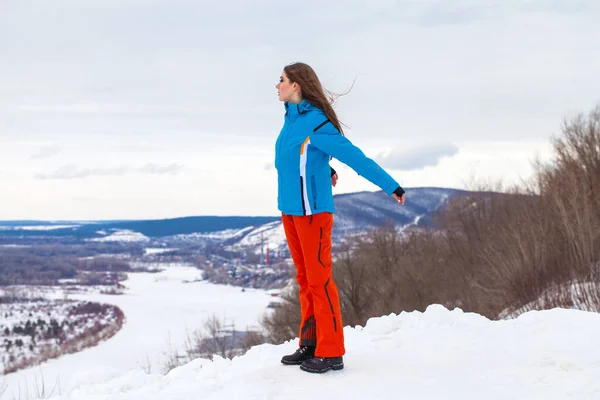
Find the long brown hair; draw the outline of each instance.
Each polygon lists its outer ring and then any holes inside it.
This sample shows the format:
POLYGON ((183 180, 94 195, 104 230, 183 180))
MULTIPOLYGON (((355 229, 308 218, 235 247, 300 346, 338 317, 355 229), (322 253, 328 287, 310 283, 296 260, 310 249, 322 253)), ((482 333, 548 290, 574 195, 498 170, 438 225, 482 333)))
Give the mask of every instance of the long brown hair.
POLYGON ((303 99, 314 106, 322 110, 336 129, 343 135, 342 125, 333 109, 333 105, 337 98, 348 93, 339 94, 335 94, 324 88, 314 70, 308 64, 298 62, 284 66, 284 72, 291 83, 295 82, 300 85, 303 99))

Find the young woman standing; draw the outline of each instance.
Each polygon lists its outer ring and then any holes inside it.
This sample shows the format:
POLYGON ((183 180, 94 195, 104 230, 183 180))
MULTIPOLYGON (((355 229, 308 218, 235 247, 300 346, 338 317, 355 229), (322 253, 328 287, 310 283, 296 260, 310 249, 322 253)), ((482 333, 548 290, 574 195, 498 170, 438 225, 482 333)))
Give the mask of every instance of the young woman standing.
POLYGON ((337 287, 332 278, 331 235, 333 224, 334 203, 331 185, 337 181, 337 176, 329 164, 331 156, 338 159, 403 204, 405 200, 404 191, 396 181, 375 162, 367 157, 343 135, 342 127, 319 79, 311 67, 303 63, 294 63, 285 67, 276 88, 286 111, 284 124, 276 143, 275 165, 278 173, 278 207, 282 214, 282 219, 287 241, 296 269, 296 278, 300 288, 301 322, 299 330, 300 344, 295 353, 283 357, 281 363, 289 365, 299 365, 304 371, 319 373, 343 368, 344 343, 343 330, 337 287))

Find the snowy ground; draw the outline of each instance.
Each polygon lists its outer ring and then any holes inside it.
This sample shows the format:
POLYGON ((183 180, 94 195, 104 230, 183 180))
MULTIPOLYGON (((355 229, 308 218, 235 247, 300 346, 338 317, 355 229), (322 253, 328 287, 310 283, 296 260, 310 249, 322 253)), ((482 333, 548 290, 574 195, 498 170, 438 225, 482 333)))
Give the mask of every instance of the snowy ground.
POLYGON ((522 306, 517 308, 508 308, 502 311, 498 317, 503 319, 514 318, 530 310, 538 310, 547 309, 557 305, 563 307, 592 312, 600 312, 600 305, 594 300, 600 291, 600 286, 595 282, 578 282, 551 286, 542 292, 537 299, 522 306))
POLYGON ((275 221, 263 225, 253 230, 241 240, 241 241, 230 247, 233 249, 238 249, 250 247, 254 247, 256 253, 261 253, 261 243, 264 243, 266 247, 276 250, 287 247, 287 243, 285 237, 285 233, 281 221, 275 221))
POLYGON ((52 400, 102 400, 281 399, 287 400, 312 398, 359 399, 477 400, 504 399, 600 399, 600 345, 600 314, 558 309, 540 312, 528 312, 515 319, 492 322, 476 314, 465 314, 459 310, 449 311, 440 306, 432 306, 424 313, 413 312, 371 319, 364 329, 345 328, 347 353, 345 357, 345 369, 320 375, 311 375, 294 366, 282 366, 279 361, 281 355, 295 350, 296 342, 289 342, 280 346, 264 345, 255 347, 244 356, 230 360, 218 359, 214 362, 199 359, 172 371, 165 376, 145 373, 139 368, 109 380, 82 373, 74 380, 68 392, 52 400))
MULTIPOLYGON (((201 328, 205 320, 215 314, 226 319, 228 323, 234 322, 236 329, 243 330, 249 327, 257 327, 272 298, 266 291, 250 290, 243 292, 238 288, 193 281, 201 277, 201 272, 194 267, 170 267, 161 273, 132 273, 124 283, 128 289, 125 295, 113 296, 91 293, 76 295, 68 295, 69 299, 88 300, 118 305, 124 313, 126 320, 121 330, 112 338, 94 347, 44 363, 40 366, 0 377, 0 391, 4 380, 7 388, 1 400, 25 399, 24 392, 29 391, 29 398, 35 398, 36 384, 43 377, 47 396, 58 379, 62 394, 77 388, 81 383, 99 382, 122 374, 131 369, 149 369, 154 373, 160 373, 170 347, 182 349, 188 332, 201 328)), ((58 292, 53 295, 57 298, 64 298, 63 294, 58 292)))
MULTIPOLYGON (((110 235, 100 238, 89 239, 91 240, 89 241, 106 242, 110 241, 121 242, 147 242, 151 239, 140 233, 129 230, 114 230, 110 235)), ((98 231, 98 233, 106 233, 103 231, 98 231)))
POLYGON ((0 354, 0 371, 6 370, 17 365, 21 366, 26 359, 37 360, 48 358, 49 354, 55 353, 66 346, 74 346, 77 342, 76 349, 83 347, 83 342, 92 330, 97 333, 103 331, 115 332, 119 328, 117 310, 113 306, 79 301, 56 300, 52 301, 16 303, 10 304, 0 304, 0 338, 4 347, 0 354))
POLYGON ((175 248, 145 248, 145 254, 143 255, 150 255, 167 253, 168 252, 178 250, 175 248))
POLYGON ((19 226, 0 226, 0 230, 24 230, 35 231, 33 230, 42 231, 46 231, 59 229, 74 228, 81 226, 79 225, 74 225, 41 225, 19 226))

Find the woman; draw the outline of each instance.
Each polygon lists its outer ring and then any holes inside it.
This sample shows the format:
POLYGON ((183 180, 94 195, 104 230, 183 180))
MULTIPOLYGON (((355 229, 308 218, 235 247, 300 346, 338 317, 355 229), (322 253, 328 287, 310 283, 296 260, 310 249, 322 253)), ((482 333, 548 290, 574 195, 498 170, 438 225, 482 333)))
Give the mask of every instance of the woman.
POLYGON ((300 343, 297 351, 282 358, 281 363, 289 365, 299 365, 304 371, 319 373, 343 368, 344 343, 342 322, 337 288, 332 278, 331 235, 333 224, 334 205, 331 184, 336 184, 337 176, 329 164, 330 158, 334 157, 354 169, 357 173, 378 186, 402 205, 405 200, 404 191, 394 179, 372 160, 368 158, 344 136, 341 125, 316 74, 311 67, 303 63, 295 63, 285 67, 276 88, 286 111, 284 124, 276 143, 275 165, 278 172, 278 207, 282 214, 282 219, 287 241, 296 269, 296 277, 300 288, 301 322, 299 332, 300 343))

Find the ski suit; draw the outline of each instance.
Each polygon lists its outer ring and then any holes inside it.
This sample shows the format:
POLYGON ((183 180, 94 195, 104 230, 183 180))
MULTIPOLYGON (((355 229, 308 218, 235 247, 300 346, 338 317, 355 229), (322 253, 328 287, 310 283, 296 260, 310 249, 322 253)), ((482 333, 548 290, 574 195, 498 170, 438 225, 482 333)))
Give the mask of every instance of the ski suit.
POLYGON ((390 195, 399 187, 398 183, 375 162, 367 157, 334 127, 322 110, 304 100, 298 104, 285 102, 284 125, 276 142, 275 165, 278 175, 278 207, 282 214, 282 221, 291 255, 296 268, 296 278, 300 287, 301 321, 299 331, 300 345, 316 346, 315 355, 319 357, 337 357, 345 354, 342 320, 337 287, 332 277, 331 237, 334 208, 331 180, 330 156, 338 159, 390 195))

